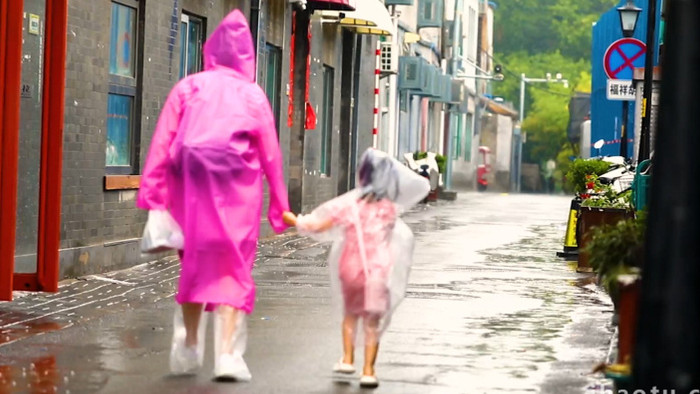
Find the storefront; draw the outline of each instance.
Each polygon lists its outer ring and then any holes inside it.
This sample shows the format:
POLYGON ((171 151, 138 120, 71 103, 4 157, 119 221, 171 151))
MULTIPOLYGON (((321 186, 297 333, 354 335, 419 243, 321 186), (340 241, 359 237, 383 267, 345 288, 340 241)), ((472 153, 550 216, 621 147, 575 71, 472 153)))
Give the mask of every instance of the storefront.
POLYGON ((0 91, 0 122, 2 129, 0 151, 0 300, 12 300, 12 290, 56 291, 58 279, 60 209, 61 205, 61 179, 64 107, 67 0, 27 0, 23 1, 3 1, 0 10, 0 91))

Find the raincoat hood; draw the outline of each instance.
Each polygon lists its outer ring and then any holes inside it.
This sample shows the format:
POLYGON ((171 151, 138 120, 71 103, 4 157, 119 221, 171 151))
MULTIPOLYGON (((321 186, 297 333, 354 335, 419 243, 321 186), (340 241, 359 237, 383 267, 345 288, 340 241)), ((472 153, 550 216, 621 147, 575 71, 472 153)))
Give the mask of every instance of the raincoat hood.
POLYGON ((204 65, 205 70, 210 70, 217 67, 225 67, 233 70, 243 78, 250 81, 255 81, 255 68, 256 56, 249 26, 245 17, 239 10, 234 10, 225 17, 206 42, 203 49, 204 65))
POLYGON ((378 199, 387 198, 400 206, 404 209, 408 209, 424 198, 430 192, 430 185, 427 180, 384 152, 369 147, 361 157, 356 173, 356 182, 360 195, 374 194, 378 199))

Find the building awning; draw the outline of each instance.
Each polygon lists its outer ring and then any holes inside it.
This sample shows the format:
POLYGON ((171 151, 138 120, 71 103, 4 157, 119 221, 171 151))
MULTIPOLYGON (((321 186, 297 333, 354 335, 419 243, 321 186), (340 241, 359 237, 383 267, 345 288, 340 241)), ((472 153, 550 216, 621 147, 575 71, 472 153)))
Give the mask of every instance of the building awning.
POLYGON ((307 0, 307 4, 310 9, 319 10, 332 10, 347 11, 351 11, 355 10, 355 6, 352 4, 351 0, 307 0))
POLYGON ((511 108, 503 104, 497 102, 486 97, 481 96, 481 101, 486 100, 486 109, 490 112, 501 115, 508 116, 512 118, 518 118, 518 112, 511 108))
POLYGON ((395 35, 395 29, 393 21, 388 11, 382 3, 378 0, 364 0, 356 3, 356 10, 348 12, 328 11, 322 11, 321 15, 324 21, 335 21, 344 27, 355 30, 359 34, 386 35, 395 35))

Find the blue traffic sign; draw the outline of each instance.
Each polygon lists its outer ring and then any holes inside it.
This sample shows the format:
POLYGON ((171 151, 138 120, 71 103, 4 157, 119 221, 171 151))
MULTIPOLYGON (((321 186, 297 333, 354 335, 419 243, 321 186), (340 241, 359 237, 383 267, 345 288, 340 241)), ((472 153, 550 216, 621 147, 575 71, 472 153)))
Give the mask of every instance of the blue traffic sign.
POLYGON ((633 74, 634 68, 639 68, 644 67, 646 47, 642 41, 634 38, 622 38, 612 43, 607 49, 604 56, 603 63, 606 75, 611 79, 620 79, 629 80, 633 79, 633 74))

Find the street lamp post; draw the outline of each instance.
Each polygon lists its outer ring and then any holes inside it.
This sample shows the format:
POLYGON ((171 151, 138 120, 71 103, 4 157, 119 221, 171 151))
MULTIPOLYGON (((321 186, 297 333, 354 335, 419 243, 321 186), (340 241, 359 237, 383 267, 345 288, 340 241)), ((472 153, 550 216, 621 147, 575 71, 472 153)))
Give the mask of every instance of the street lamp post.
POLYGON ((649 158, 651 149, 650 144, 650 130, 652 98, 652 85, 654 61, 655 34, 656 12, 656 0, 649 0, 647 12, 647 27, 646 48, 643 89, 642 110, 642 117, 639 148, 637 160, 639 163, 649 158))
MULTIPOLYGON (((525 106, 524 108, 525 96, 525 91, 526 83, 562 83, 566 89, 568 86, 568 80, 563 78, 562 73, 556 73, 553 79, 551 73, 547 73, 545 78, 527 78, 523 72, 521 75, 520 87, 519 120, 520 134, 517 143, 517 159, 515 160, 516 168, 514 179, 515 179, 514 192, 520 192, 521 188, 522 147, 522 137, 523 133, 522 128, 524 118, 525 106)), ((511 155, 512 158, 515 155, 511 155)))
MULTIPOLYGON (((639 15, 641 9, 635 6, 632 0, 628 0, 624 6, 617 8, 620 18, 620 25, 624 37, 631 37, 634 33, 639 15)), ((622 116, 621 129, 620 152, 620 156, 626 159, 627 157, 627 146, 628 140, 627 133, 629 106, 629 101, 625 99, 622 103, 622 116)))
POLYGON ((635 6, 633 0, 627 0, 627 3, 623 6, 617 8, 620 18, 620 24, 622 32, 624 37, 632 37, 634 33, 639 15, 642 10, 635 6))

